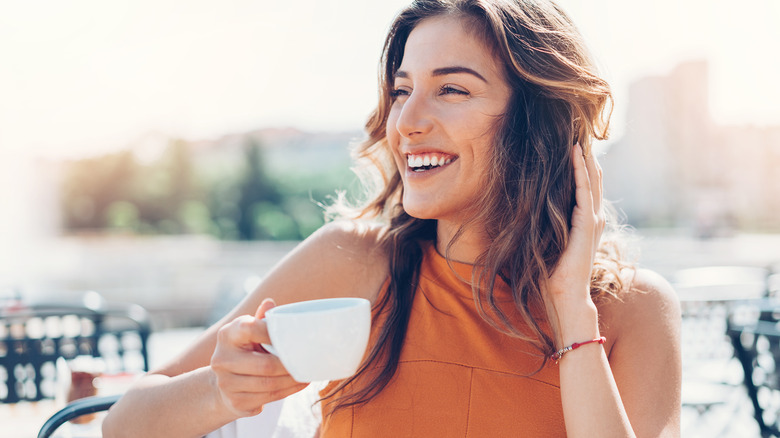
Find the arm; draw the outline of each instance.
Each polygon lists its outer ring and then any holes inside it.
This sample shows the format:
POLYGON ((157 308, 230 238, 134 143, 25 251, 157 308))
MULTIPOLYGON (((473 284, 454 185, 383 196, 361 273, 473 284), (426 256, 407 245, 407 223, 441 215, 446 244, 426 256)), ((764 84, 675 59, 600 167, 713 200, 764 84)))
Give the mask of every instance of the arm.
MULTIPOLYGON (((648 271, 639 271, 634 279, 631 291, 621 295, 622 301, 615 300, 601 307, 596 320, 591 312, 580 312, 582 324, 571 318, 573 324, 562 324, 563 345, 599 337, 598 320, 609 329, 608 350, 594 343, 569 352, 559 362, 561 391, 566 425, 569 436, 664 437, 679 437, 681 371, 679 333, 680 327, 678 302, 674 292, 665 280, 648 271)), ((571 312, 577 312, 573 305, 571 312)))
MULTIPOLYGON (((648 282, 644 273, 638 277, 635 286, 646 290, 629 292, 625 303, 615 302, 608 305, 602 322, 606 321, 617 338, 608 340, 612 348, 610 358, 599 344, 590 344, 569 352, 559 362, 562 404, 567 432, 570 437, 588 437, 679 436, 680 361, 678 308, 671 288, 657 279, 648 282)), ((556 329, 558 348, 599 337, 599 313, 589 295, 590 271, 604 224, 604 217, 601 208, 601 170, 593 156, 583 157, 581 147, 575 146, 572 151, 575 171, 576 199, 569 242, 559 264, 545 286, 551 310, 551 319, 556 329)))
POLYGON ((387 266, 386 258, 376 244, 379 229, 361 229, 350 223, 328 224, 307 239, 279 263, 257 288, 228 315, 211 327, 190 347, 173 361, 141 378, 110 411, 103 424, 105 437, 140 436, 182 437, 201 436, 237 418, 259 413, 265 403, 283 398, 306 387, 292 379, 275 356, 258 351, 256 344, 269 341, 265 323, 261 318, 274 303, 265 299, 272 297, 279 304, 311 299, 346 296, 364 297, 373 301, 386 274, 387 266))
POLYGON ((676 294, 668 282, 653 272, 639 270, 632 284, 635 290, 624 296, 624 301, 611 303, 603 308, 602 317, 611 324, 616 335, 609 354, 609 363, 622 398, 625 409, 637 436, 664 436, 675 437, 680 435, 680 393, 681 383, 680 308, 676 294))

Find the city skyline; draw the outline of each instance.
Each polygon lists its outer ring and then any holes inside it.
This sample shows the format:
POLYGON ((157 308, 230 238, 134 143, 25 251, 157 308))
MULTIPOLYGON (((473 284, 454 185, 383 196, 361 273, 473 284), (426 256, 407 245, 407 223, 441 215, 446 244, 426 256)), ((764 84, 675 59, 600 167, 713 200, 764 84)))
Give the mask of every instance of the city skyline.
POLYGON ((780 123, 766 126, 724 122, 713 117, 708 105, 711 70, 707 60, 682 62, 667 74, 646 76, 631 83, 627 114, 632 123, 625 135, 612 144, 607 154, 600 159, 604 172, 604 193, 626 216, 629 223, 635 226, 685 229, 701 237, 715 237, 741 230, 764 231, 780 231, 780 183, 774 175, 780 162, 780 123))

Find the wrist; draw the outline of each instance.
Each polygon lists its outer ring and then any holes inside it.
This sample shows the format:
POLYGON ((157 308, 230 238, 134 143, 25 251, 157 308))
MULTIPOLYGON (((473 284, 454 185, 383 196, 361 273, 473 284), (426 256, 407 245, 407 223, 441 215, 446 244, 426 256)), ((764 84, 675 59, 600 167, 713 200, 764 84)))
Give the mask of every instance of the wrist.
POLYGON ((573 303, 569 302, 562 305, 556 305, 556 310, 558 325, 558 331, 557 348, 562 348, 577 343, 593 339, 600 337, 598 318, 598 310, 588 296, 587 301, 583 301, 579 303, 573 303))
POLYGON ((560 349, 551 355, 551 359, 557 364, 560 361, 564 354, 590 344, 597 344, 601 345, 606 342, 606 338, 602 336, 581 342, 577 342, 560 349))
POLYGON ((211 410, 219 420, 219 424, 225 424, 235 420, 241 416, 233 408, 223 394, 219 387, 217 376, 211 366, 208 366, 203 369, 208 385, 208 397, 210 408, 211 410))

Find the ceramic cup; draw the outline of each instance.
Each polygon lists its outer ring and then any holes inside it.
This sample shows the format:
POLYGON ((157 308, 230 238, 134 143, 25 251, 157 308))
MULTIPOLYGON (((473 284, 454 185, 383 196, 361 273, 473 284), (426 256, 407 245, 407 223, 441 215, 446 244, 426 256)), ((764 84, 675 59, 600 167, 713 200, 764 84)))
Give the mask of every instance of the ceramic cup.
POLYGON ((281 362, 296 381, 303 382, 343 379, 355 374, 364 356, 369 339, 371 318, 369 301, 361 298, 332 298, 300 302, 277 306, 266 312, 265 317, 272 346, 263 344, 264 348, 280 358, 281 362))

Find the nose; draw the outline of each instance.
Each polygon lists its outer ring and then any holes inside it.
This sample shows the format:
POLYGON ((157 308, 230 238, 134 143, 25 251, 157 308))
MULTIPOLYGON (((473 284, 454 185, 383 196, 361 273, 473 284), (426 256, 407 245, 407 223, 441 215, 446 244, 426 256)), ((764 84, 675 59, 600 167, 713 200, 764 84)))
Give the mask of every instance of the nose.
POLYGON ((432 115, 432 109, 429 102, 425 99, 423 94, 413 92, 402 102, 402 106, 396 122, 396 128, 400 135, 409 138, 426 134, 431 131, 433 126, 432 115))

